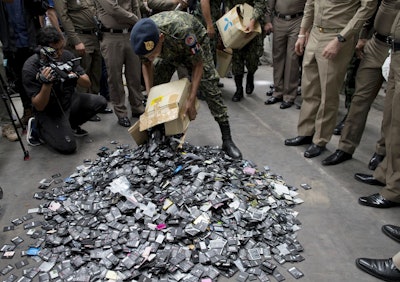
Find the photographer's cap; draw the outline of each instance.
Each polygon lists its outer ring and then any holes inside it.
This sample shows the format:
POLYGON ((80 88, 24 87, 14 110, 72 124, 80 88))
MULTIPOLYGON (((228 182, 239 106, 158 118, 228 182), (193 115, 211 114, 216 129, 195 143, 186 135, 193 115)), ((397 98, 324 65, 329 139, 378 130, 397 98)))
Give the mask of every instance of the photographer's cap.
POLYGON ((136 54, 142 56, 152 52, 158 43, 159 39, 159 31, 155 23, 151 18, 145 18, 138 21, 134 26, 131 32, 130 39, 132 48, 136 54))

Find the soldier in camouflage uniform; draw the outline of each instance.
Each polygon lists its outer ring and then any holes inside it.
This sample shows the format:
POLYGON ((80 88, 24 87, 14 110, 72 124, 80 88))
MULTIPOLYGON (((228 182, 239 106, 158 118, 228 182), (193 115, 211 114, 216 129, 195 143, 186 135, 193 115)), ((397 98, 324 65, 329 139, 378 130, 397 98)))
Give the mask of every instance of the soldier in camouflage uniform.
POLYGON ((222 0, 197 0, 196 10, 192 14, 197 17, 203 24, 206 27, 207 33, 210 39, 211 50, 213 55, 214 62, 216 63, 216 53, 218 37, 218 30, 216 26, 216 22, 221 16, 221 6, 224 1, 222 0))
MULTIPOLYGON (((248 72, 246 82, 246 94, 252 94, 254 87, 254 74, 258 68, 259 60, 263 53, 263 40, 265 35, 264 33, 257 36, 240 50, 233 50, 232 63, 232 70, 236 86, 236 91, 231 101, 238 102, 243 98, 243 88, 242 83, 244 75, 244 67, 246 66, 248 72)), ((226 2, 230 10, 234 5, 247 3, 254 8, 252 20, 249 27, 250 31, 254 30, 255 23, 258 22, 263 27, 265 24, 265 15, 267 11, 267 5, 265 0, 252 0, 248 1, 240 0, 231 0, 226 2)))
POLYGON ((209 39, 205 28, 195 17, 185 12, 177 11, 165 11, 141 20, 135 25, 131 33, 131 43, 135 53, 142 57, 143 68, 143 72, 147 93, 152 86, 169 82, 173 74, 178 66, 183 66, 187 68, 191 76, 192 85, 190 94, 185 106, 185 113, 189 116, 190 120, 194 120, 197 114, 195 106, 195 100, 198 89, 205 94, 205 99, 212 114, 220 127, 223 141, 222 148, 229 156, 236 159, 240 159, 242 155, 240 151, 236 146, 231 138, 230 127, 228 118, 227 109, 223 102, 221 92, 217 85, 219 77, 214 65, 210 48, 209 39))

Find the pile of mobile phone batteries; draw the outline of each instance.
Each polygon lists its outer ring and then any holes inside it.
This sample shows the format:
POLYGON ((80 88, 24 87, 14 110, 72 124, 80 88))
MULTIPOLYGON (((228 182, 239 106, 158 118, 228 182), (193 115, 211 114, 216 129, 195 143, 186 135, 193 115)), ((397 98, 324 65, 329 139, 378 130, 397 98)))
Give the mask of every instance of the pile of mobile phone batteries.
MULTIPOLYGON (((235 281, 269 281, 272 277, 279 281, 286 279, 282 273, 287 272, 298 279, 304 274, 294 265, 305 259, 301 254, 303 248, 297 239, 297 232, 301 227, 294 206, 302 202, 295 188, 286 184, 281 176, 271 173, 267 167, 260 171, 250 160, 232 160, 219 147, 195 146, 185 143, 178 148, 179 140, 169 137, 151 138, 147 144, 133 148, 113 142, 114 148, 102 147, 94 160, 86 159, 70 176, 63 178, 56 173, 40 182, 40 189, 33 196, 45 203, 27 213, 33 216, 28 219, 21 219, 14 230, 21 226, 29 233, 30 247, 24 250, 26 257, 22 257, 25 278, 32 279, 37 276, 43 281, 217 281, 220 275, 227 277, 235 276, 235 281), (34 267, 29 263, 32 259, 36 262, 34 267)), ((11 277, 13 269, 11 264, 0 272, 11 277)))

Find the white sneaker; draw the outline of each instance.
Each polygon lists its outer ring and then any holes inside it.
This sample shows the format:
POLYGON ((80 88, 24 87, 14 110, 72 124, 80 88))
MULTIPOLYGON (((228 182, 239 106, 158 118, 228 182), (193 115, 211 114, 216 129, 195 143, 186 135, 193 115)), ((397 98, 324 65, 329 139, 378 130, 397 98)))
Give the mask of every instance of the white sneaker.
POLYGON ((27 143, 32 146, 38 146, 42 144, 38 136, 35 124, 34 122, 35 118, 33 117, 31 117, 28 122, 26 140, 27 138, 27 143))

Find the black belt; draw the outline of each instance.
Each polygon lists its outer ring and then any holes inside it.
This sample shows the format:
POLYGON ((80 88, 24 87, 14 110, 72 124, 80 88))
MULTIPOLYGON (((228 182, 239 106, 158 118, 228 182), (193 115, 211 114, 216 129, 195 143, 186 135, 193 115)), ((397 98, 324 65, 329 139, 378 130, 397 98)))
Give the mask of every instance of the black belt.
POLYGON ((101 31, 105 32, 114 33, 128 33, 133 29, 131 28, 119 29, 105 28, 101 28, 101 31))
POLYGON ((94 34, 97 32, 93 29, 88 29, 90 30, 77 30, 75 31, 79 34, 94 34))
POLYGON ((392 43, 392 38, 389 36, 385 36, 376 32, 374 34, 375 38, 382 42, 387 43, 385 44, 391 45, 392 43))
POLYGON ((297 18, 301 16, 303 16, 304 13, 303 12, 295 13, 297 14, 287 15, 281 14, 277 12, 274 14, 279 18, 286 20, 289 20, 297 18))

